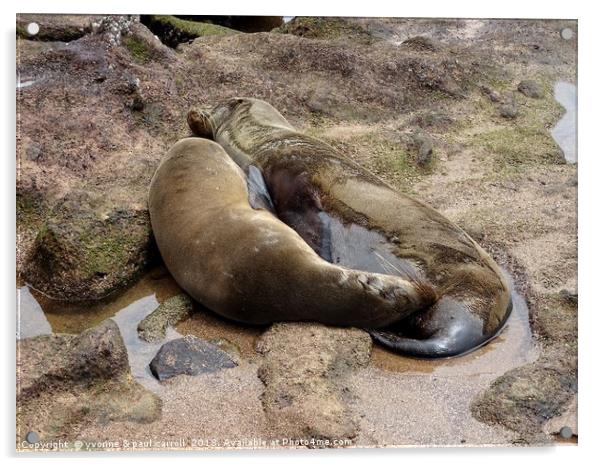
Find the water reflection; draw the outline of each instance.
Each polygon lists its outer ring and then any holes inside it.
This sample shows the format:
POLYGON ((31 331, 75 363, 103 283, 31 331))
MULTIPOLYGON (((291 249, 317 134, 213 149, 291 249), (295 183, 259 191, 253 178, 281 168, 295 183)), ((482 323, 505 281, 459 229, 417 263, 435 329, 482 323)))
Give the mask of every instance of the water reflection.
POLYGON ((577 89, 575 85, 567 82, 559 81, 554 88, 554 94, 555 98, 566 110, 566 112, 556 125, 551 132, 554 139, 563 151, 566 161, 570 163, 577 163, 577 89))

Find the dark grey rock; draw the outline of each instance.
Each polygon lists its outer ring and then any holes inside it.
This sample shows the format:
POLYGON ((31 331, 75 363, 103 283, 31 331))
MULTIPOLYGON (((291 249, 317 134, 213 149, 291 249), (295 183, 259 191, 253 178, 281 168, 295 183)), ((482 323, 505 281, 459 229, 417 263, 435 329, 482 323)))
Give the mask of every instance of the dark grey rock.
POLYGON ((501 105, 499 111, 501 116, 508 119, 513 119, 517 117, 518 113, 518 108, 516 102, 513 100, 510 101, 505 103, 501 105))
POLYGON ((493 102, 500 102, 502 99, 502 95, 497 91, 486 86, 482 86, 482 90, 485 95, 493 102))
POLYGON ((170 341, 163 345, 157 354, 150 363, 150 369, 153 374, 158 380, 162 381, 181 374, 192 375, 198 375, 204 373, 215 372, 222 369, 235 367, 237 365, 228 354, 220 349, 215 345, 191 335, 187 335, 186 337, 170 341))
POLYGON ((431 162, 433 154, 433 142, 431 137, 423 133, 412 134, 412 141, 414 146, 417 150, 417 162, 419 166, 424 166, 431 162))
POLYGON ((142 98, 139 94, 136 94, 133 99, 131 106, 131 107, 133 111, 137 111, 139 112, 143 110, 145 106, 144 100, 142 98))
POLYGON ((543 91, 540 85, 536 81, 530 80, 524 80, 519 83, 517 89, 527 97, 536 98, 541 98, 543 95, 543 91))

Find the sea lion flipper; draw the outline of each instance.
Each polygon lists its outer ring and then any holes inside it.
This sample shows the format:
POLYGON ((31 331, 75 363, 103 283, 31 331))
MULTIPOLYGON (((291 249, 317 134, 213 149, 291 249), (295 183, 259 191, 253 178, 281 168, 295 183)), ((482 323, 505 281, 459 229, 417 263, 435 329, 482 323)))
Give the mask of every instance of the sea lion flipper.
MULTIPOLYGON (((471 352, 483 346, 497 336, 504 328, 514 306, 511 299, 506 309, 506 314, 497 332, 485 336, 480 330, 477 322, 471 320, 470 314, 456 313, 451 323, 444 324, 431 335, 424 338, 412 338, 387 329, 367 329, 374 341, 395 352, 408 356, 423 359, 442 358, 460 356, 471 352)), ((445 316, 445 313, 441 313, 441 309, 432 311, 438 307, 449 307, 449 303, 441 300, 432 308, 427 311, 436 316, 430 319, 436 322, 441 318, 438 314, 445 316)), ((410 319, 398 324, 401 329, 411 333, 414 325, 410 319)))

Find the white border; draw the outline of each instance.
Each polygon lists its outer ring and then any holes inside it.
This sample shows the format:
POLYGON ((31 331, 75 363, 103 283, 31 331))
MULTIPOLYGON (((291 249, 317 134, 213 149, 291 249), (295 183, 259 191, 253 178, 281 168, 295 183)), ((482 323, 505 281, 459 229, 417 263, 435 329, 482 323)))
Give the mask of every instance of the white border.
MULTIPOLYGON (((11 463, 14 459, 14 358, 15 300, 14 255, 15 111, 14 36, 16 12, 94 13, 162 13, 284 15, 442 17, 569 18, 579 20, 579 226, 579 349, 579 432, 579 447, 492 449, 433 449, 369 450, 241 452, 109 454, 85 455, 85 461, 94 463, 121 460, 159 464, 172 457, 178 462, 190 461, 214 464, 234 460, 243 461, 247 464, 280 464, 283 460, 291 464, 304 464, 308 461, 327 464, 338 461, 362 464, 372 461, 399 463, 483 465, 484 460, 487 466, 525 460, 549 465, 575 463, 596 457, 600 418, 599 348, 602 307, 598 298, 601 256, 600 251, 600 207, 601 191, 600 116, 602 108, 600 96, 601 69, 600 64, 600 17, 591 2, 546 1, 535 4, 520 0, 505 0, 501 2, 472 2, 465 0, 417 2, 372 1, 353 4, 310 0, 288 4, 272 0, 251 2, 220 0, 211 4, 207 2, 140 0, 112 4, 62 0, 42 1, 20 0, 12 10, 4 3, 2 7, 4 70, 1 74, 4 106, 2 132, 4 147, 1 172, 3 201, 0 218, 4 219, 2 231, 2 282, 7 303, 3 308, 4 318, 5 382, 1 385, 5 405, 1 439, 4 452, 11 463)), ((81 461, 84 456, 46 455, 49 462, 81 461)), ((34 458, 22 455, 21 461, 28 463, 34 458)))

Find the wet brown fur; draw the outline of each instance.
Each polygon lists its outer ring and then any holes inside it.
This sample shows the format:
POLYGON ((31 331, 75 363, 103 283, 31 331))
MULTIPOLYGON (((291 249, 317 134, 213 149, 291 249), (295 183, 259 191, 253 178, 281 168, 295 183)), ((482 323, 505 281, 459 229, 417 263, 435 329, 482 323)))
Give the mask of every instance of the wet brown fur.
POLYGON ((319 257, 297 233, 267 210, 250 207, 245 175, 217 143, 204 139, 188 137, 175 144, 158 167, 151 183, 149 198, 149 208, 153 232, 164 262, 177 282, 195 299, 214 311, 228 318, 252 324, 267 324, 278 321, 312 320, 334 325, 347 325, 377 327, 389 325, 436 301, 435 293, 424 284, 417 284, 401 278, 353 270, 328 263, 319 257))
MULTIPOLYGON (((279 216, 286 222, 286 216, 304 209, 323 209, 346 224, 354 223, 379 232, 390 238, 396 255, 413 261, 416 275, 426 278, 436 289, 438 296, 449 296, 465 302, 471 313, 482 321, 484 334, 494 332, 506 319, 510 301, 510 291, 506 281, 496 264, 465 232, 426 204, 398 192, 331 146, 317 139, 298 132, 270 105, 257 99, 231 99, 208 112, 200 113, 193 110, 188 114, 191 130, 200 125, 213 128, 213 139, 223 146, 242 168, 251 163, 262 170, 279 216), (307 194, 296 197, 291 200, 291 192, 302 192, 307 194)), ((316 250, 311 238, 308 242, 316 250)))

